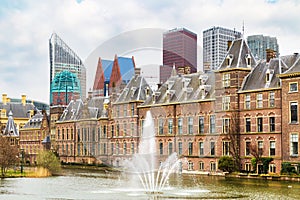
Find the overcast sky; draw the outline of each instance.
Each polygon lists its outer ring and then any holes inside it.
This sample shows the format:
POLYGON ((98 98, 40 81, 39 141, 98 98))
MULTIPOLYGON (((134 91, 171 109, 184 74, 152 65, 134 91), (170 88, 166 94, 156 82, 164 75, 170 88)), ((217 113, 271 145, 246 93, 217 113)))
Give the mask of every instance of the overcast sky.
MULTIPOLYGON (((85 61, 94 50, 110 39, 131 31, 147 28, 166 30, 178 27, 184 27, 198 34, 198 46, 202 47, 202 31, 217 25, 242 32, 243 20, 245 28, 244 35, 263 34, 277 37, 281 56, 299 52, 300 44, 300 1, 296 0, 183 0, 179 1, 173 0, 153 0, 149 1, 133 0, 120 1, 112 0, 47 0, 41 1, 31 0, 0 0, 0 94, 5 93, 12 98, 20 98, 21 94, 25 94, 31 99, 49 103, 49 53, 48 40, 54 31, 85 61)), ((143 56, 136 54, 135 58, 137 65, 143 64, 143 56)), ((152 60, 150 64, 160 64, 161 60, 152 60)), ((114 55, 111 55, 108 59, 113 59, 114 55)), ((90 80, 86 85, 91 86, 90 80)), ((124 42, 130 43, 130 40, 124 42)))

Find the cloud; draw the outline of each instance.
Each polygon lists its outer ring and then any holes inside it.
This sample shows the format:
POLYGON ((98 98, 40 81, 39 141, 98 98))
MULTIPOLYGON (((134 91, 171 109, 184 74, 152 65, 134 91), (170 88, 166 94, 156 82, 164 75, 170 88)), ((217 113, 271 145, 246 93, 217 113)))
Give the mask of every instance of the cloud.
MULTIPOLYGON (((294 0, 283 1, 273 0, 262 1, 258 0, 220 0, 216 1, 204 0, 192 0, 182 1, 178 0, 154 1, 146 1, 130 0, 126 1, 108 0, 91 0, 87 1, 77 0, 27 1, 13 1, 8 0, 0 2, 0 83, 0 93, 6 93, 11 97, 19 97, 23 92, 33 99, 48 102, 49 94, 49 62, 48 41, 53 30, 84 60, 100 45, 114 37, 129 31, 146 28, 171 29, 177 27, 185 27, 198 34, 198 44, 202 47, 202 31, 213 26, 220 26, 235 29, 241 32, 244 20, 245 24, 245 36, 252 34, 263 34, 277 37, 279 42, 281 54, 289 54, 299 51, 300 42, 298 38, 300 31, 300 24, 298 23, 300 6, 298 1, 294 0)), ((135 60, 142 60, 143 56, 139 55, 135 60)), ((151 64, 161 61, 153 61, 151 64)))

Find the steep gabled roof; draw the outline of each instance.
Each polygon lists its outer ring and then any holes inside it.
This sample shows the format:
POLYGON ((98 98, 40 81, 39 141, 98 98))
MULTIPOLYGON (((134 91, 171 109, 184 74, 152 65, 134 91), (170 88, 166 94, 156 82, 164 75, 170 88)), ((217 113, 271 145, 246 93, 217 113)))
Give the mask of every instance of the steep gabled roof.
POLYGON ((247 42, 242 38, 234 40, 227 53, 223 61, 219 67, 218 70, 224 70, 234 68, 249 69, 253 68, 256 64, 255 58, 253 56, 249 47, 248 46, 247 42), (250 65, 247 64, 247 58, 250 58, 250 65), (231 60, 230 64, 228 65, 227 59, 230 58, 231 60))
POLYGON ((10 110, 8 120, 6 124, 6 126, 3 133, 6 136, 13 136, 18 137, 19 135, 19 130, 18 132, 15 122, 14 124, 13 114, 10 110))
POLYGON ((146 81, 144 77, 140 76, 137 76, 133 77, 123 90, 116 101, 113 103, 120 103, 134 101, 142 101, 146 100, 147 97, 152 95, 152 91, 151 88, 146 81))
POLYGON ((93 90, 99 90, 104 88, 104 84, 103 84, 105 80, 104 73, 103 69, 102 64, 101 58, 99 56, 98 63, 96 71, 94 83, 93 90))

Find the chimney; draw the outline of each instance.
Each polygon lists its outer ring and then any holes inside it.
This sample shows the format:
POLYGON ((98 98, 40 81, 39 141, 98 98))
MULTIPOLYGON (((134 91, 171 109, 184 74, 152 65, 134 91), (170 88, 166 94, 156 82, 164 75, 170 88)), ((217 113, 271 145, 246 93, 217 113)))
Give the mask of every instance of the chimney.
POLYGON ((3 105, 6 105, 7 103, 7 94, 2 94, 2 99, 3 105))
POLYGON ((227 42, 227 52, 229 50, 232 44, 232 42, 233 41, 229 40, 227 42))
POLYGON ((141 72, 141 68, 135 68, 135 76, 140 76, 141 72))
POLYGON ((276 51, 275 51, 271 49, 266 49, 266 62, 268 63, 271 59, 276 57, 276 51))
POLYGON ((21 101, 22 105, 25 106, 26 104, 26 95, 24 94, 20 96, 22 97, 21 101))

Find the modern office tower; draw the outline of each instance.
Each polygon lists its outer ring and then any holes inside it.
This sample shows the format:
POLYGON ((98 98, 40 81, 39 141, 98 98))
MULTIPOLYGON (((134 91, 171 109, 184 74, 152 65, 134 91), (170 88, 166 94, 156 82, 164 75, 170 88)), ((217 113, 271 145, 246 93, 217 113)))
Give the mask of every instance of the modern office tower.
POLYGON ((174 64, 176 69, 184 67, 190 67, 190 73, 197 72, 197 34, 194 33, 184 28, 176 28, 163 33, 163 67, 171 68, 168 70, 163 70, 170 72, 170 73, 160 73, 160 80, 166 80, 171 74, 172 68, 174 64))
POLYGON ((275 51, 276 57, 280 56, 279 55, 279 45, 278 45, 276 37, 273 37, 261 35, 252 35, 247 37, 247 41, 248 45, 251 50, 252 53, 256 59, 267 59, 267 50, 270 50, 275 51))
POLYGON ((232 41, 242 36, 241 33, 234 30, 229 29, 220 27, 213 27, 204 31, 203 32, 203 61, 205 66, 209 66, 209 70, 214 70, 218 68, 218 67, 224 59, 228 49, 228 41, 232 41))
POLYGON ((50 69, 50 106, 57 105, 67 105, 71 99, 75 98, 79 98, 86 99, 86 69, 83 64, 81 60, 71 48, 54 32, 49 40, 50 69))

